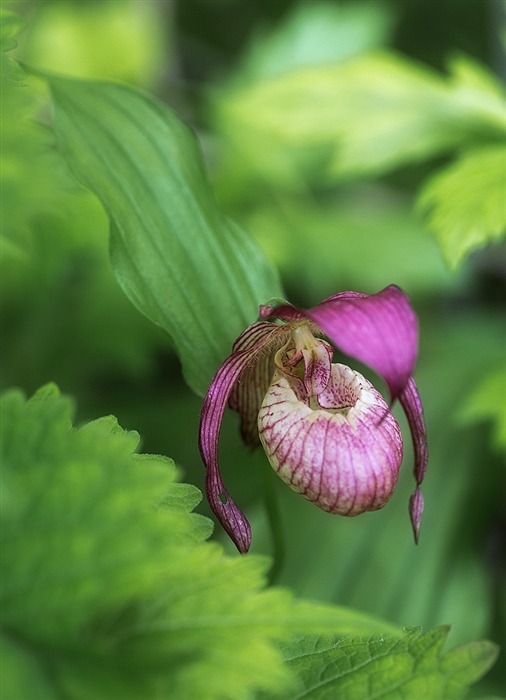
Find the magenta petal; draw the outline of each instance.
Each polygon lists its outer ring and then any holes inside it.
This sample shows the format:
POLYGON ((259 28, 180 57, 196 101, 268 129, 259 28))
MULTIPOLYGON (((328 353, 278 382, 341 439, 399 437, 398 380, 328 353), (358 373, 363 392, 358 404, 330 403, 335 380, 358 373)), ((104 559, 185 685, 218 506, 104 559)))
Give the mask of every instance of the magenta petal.
POLYGON ((423 408, 414 379, 410 378, 404 389, 399 396, 399 400, 406 414, 410 428, 412 437, 415 458, 414 473, 417 485, 416 489, 410 500, 410 515, 416 543, 418 542, 420 526, 423 509, 423 499, 421 491, 419 487, 425 475, 428 459, 428 455, 426 430, 423 412, 423 408))
POLYGON ((311 309, 304 312, 305 316, 315 322, 332 342, 345 353, 367 364, 381 375, 387 383, 393 400, 399 396, 413 372, 418 350, 418 331, 417 320, 407 296, 396 285, 391 285, 375 295, 365 295, 354 292, 344 292, 330 297, 311 309))
POLYGON ((244 369, 255 362, 271 341, 273 334, 279 333, 280 327, 268 322, 259 322, 249 327, 240 337, 245 341, 246 349, 232 353, 219 368, 210 386, 202 407, 199 437, 199 446, 206 469, 206 494, 212 510, 241 553, 247 553, 251 540, 251 529, 246 517, 230 497, 221 479, 218 460, 218 439, 224 411, 230 394, 235 383, 244 369))
POLYGON ((416 384, 413 378, 410 378, 404 389, 399 396, 399 400, 406 414, 410 428, 412 437, 415 458, 414 473, 417 485, 420 485, 425 475, 428 459, 426 428, 424 419, 423 408, 416 384))

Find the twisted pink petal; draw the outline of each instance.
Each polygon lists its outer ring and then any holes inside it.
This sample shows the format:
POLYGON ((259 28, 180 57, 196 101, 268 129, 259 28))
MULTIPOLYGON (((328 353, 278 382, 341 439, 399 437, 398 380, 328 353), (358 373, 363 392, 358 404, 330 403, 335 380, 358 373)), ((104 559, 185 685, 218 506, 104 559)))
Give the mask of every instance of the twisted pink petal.
POLYGON ((222 481, 219 469, 218 456, 218 439, 224 410, 233 387, 243 371, 257 360, 276 337, 287 335, 285 327, 262 321, 252 325, 240 336, 242 350, 236 351, 225 360, 218 370, 210 386, 202 407, 199 435, 199 446, 203 461, 206 467, 206 495, 211 508, 225 530, 234 542, 241 553, 247 553, 251 540, 251 528, 245 516, 231 498, 222 481))
POLYGON ((410 500, 410 514, 415 540, 418 544, 421 519, 424 506, 423 497, 419 487, 424 477, 428 460, 428 456, 426 430, 423 412, 423 407, 421 401, 414 379, 411 377, 400 395, 399 400, 406 414, 412 435, 415 460, 414 471, 417 487, 410 500))

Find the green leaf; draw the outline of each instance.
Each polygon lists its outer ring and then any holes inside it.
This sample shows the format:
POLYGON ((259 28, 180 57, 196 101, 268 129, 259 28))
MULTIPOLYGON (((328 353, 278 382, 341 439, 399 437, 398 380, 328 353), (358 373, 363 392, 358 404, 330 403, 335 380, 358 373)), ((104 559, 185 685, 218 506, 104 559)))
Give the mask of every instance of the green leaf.
POLYGON ((427 221, 438 240, 448 264, 455 269, 471 251, 488 243, 502 238, 506 232, 506 146, 493 146, 470 152, 463 156, 450 166, 430 179, 422 192, 419 201, 421 207, 429 210, 427 221))
POLYGON ((457 700, 463 697, 468 686, 478 680, 493 664, 498 654, 497 646, 486 641, 465 645, 442 655, 442 648, 449 630, 442 627, 422 635, 419 629, 408 630, 401 639, 375 638, 352 638, 340 639, 334 636, 314 637, 303 636, 283 648, 288 665, 300 679, 301 685, 297 693, 275 695, 278 699, 308 698, 319 700, 338 698, 342 700, 364 700, 381 698, 385 700, 418 700, 425 698, 432 700, 457 700))
POLYGON ((191 512, 202 496, 192 485, 175 483, 175 466, 167 457, 134 454, 139 435, 121 430, 113 416, 97 419, 77 430, 71 426, 72 401, 59 395, 55 385, 47 385, 27 402, 18 390, 7 392, 1 399, 2 522, 1 599, 5 654, 1 696, 7 700, 67 698, 71 700, 149 700, 154 698, 224 700, 249 698, 254 688, 277 692, 288 685, 291 677, 273 640, 290 640, 294 633, 397 634, 397 628, 373 617, 345 608, 295 601, 285 589, 265 589, 267 559, 258 556, 226 557, 219 545, 203 541, 211 532, 211 521, 191 512))
POLYGON ((325 182, 384 172, 404 164, 418 161, 466 144, 504 140, 506 129, 506 99, 503 91, 490 75, 486 81, 480 72, 461 60, 455 75, 448 78, 392 52, 383 51, 361 55, 350 60, 299 68, 267 79, 232 86, 218 94, 214 103, 216 124, 232 147, 236 159, 240 159, 264 178, 286 186, 297 187, 306 179, 325 182))
POLYGON ((200 149, 192 132, 165 106, 151 97, 119 84, 82 81, 47 76, 54 102, 54 123, 62 151, 78 180, 97 195, 108 213, 111 229, 111 260, 117 279, 130 299, 142 313, 169 333, 179 355, 188 384, 199 394, 205 393, 215 371, 228 354, 236 337, 257 318, 258 305, 275 296, 282 296, 277 276, 253 240, 235 224, 225 218, 217 208, 205 176, 200 149))
POLYGON ((487 420, 493 420, 495 424, 495 443, 506 450, 506 364, 491 373, 479 384, 465 402, 459 416, 465 423, 487 420))

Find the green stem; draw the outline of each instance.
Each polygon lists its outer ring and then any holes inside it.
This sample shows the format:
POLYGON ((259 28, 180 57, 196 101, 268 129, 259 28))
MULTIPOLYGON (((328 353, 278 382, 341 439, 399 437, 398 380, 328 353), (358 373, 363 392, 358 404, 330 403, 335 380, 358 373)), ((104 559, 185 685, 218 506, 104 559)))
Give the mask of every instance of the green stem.
POLYGON ((264 490, 264 497, 269 527, 271 535, 273 564, 268 574, 269 585, 273 585, 276 581, 279 575, 284 562, 285 553, 279 505, 275 490, 272 469, 265 459, 263 472, 264 490))

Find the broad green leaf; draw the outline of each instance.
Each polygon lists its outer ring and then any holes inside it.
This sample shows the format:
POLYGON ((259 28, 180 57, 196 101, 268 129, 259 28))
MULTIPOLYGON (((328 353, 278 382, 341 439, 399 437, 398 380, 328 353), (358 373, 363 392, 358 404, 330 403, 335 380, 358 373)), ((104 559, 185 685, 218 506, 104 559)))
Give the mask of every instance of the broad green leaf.
POLYGON ((289 641, 295 633, 380 634, 396 635, 397 627, 350 609, 295 601, 286 589, 265 589, 267 560, 259 556, 225 557, 220 546, 204 541, 212 529, 209 519, 191 512, 202 496, 194 486, 176 483, 173 461, 160 456, 135 454, 138 434, 122 430, 111 416, 92 421, 77 430, 71 426, 72 403, 49 384, 27 402, 18 390, 7 392, 1 400, 2 454, 1 597, 5 653, 2 680, 2 699, 66 697, 70 700, 148 700, 158 698, 177 700, 239 700, 250 697, 254 688, 278 692, 291 681, 275 640, 289 641))
POLYGON ((429 180, 420 197, 419 203, 422 208, 429 210, 427 223, 436 236, 449 265, 454 268, 473 250, 490 242, 499 240, 506 234, 506 146, 492 146, 485 149, 474 150, 463 156, 450 166, 437 174, 429 180))
POLYGON ((378 174, 404 164, 419 161, 468 143, 503 139, 506 132, 506 99, 500 86, 490 77, 486 82, 477 70, 462 68, 471 64, 459 61, 454 77, 448 78, 391 52, 385 51, 361 55, 348 61, 304 67, 262 80, 232 86, 218 95, 215 101, 216 125, 230 144, 235 156, 264 178, 279 185, 298 186, 306 179, 327 182, 355 176, 378 174))
POLYGON ((498 654, 497 646, 487 641, 478 642, 459 647, 443 655, 442 650, 449 629, 441 627, 423 635, 418 629, 408 630, 401 639, 377 638, 352 638, 340 639, 334 636, 318 637, 302 637, 283 649, 289 667, 296 673, 301 683, 297 693, 275 695, 280 699, 306 698, 314 700, 370 700, 405 700, 461 700, 469 685, 477 681, 493 664, 498 654))
POLYGON ((234 223, 226 219, 216 207, 204 173, 201 153, 193 133, 163 104, 144 94, 119 84, 82 81, 48 76, 54 104, 54 124, 62 151, 79 181, 99 197, 110 219, 111 235, 111 260, 117 278, 127 295, 140 311, 170 334, 179 355, 187 382, 197 393, 204 394, 216 369, 230 351, 233 342, 243 329, 257 318, 259 304, 274 296, 282 296, 277 276, 253 240, 234 223))
POLYGON ((463 421, 468 422, 476 422, 486 420, 493 420, 495 424, 494 428, 495 440, 498 446, 506 450, 506 365, 489 374, 474 390, 465 402, 460 414, 463 421))

